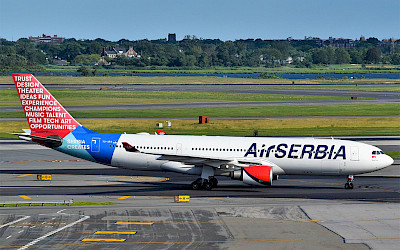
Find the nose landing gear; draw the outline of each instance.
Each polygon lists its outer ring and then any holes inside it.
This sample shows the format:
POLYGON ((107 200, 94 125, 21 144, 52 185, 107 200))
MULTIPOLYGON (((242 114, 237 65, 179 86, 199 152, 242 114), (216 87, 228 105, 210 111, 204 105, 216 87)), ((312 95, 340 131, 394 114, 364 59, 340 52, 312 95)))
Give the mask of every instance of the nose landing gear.
POLYGON ((346 188, 344 189, 353 189, 354 187, 353 183, 352 183, 354 179, 354 176, 353 175, 349 175, 347 179, 347 182, 344 187, 346 188))

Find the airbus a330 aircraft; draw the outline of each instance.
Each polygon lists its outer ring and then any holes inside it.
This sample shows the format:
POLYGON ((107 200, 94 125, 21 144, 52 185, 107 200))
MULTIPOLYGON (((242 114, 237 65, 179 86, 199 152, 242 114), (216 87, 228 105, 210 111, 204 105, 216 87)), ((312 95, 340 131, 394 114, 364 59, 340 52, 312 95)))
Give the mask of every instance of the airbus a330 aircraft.
POLYGON ((277 180, 279 175, 339 175, 348 176, 345 189, 353 189, 353 175, 375 171, 389 166, 393 163, 393 159, 374 146, 346 140, 303 138, 241 137, 206 136, 154 135, 146 133, 130 134, 110 134, 98 133, 87 128, 78 123, 33 75, 24 73, 12 73, 13 77, 30 129, 24 130, 25 133, 15 133, 22 139, 32 141, 64 153, 87 160, 115 167, 136 170, 167 171, 200 176, 191 185, 191 189, 202 189, 211 190, 218 182, 215 176, 225 176, 252 185, 271 185, 273 180, 277 180))

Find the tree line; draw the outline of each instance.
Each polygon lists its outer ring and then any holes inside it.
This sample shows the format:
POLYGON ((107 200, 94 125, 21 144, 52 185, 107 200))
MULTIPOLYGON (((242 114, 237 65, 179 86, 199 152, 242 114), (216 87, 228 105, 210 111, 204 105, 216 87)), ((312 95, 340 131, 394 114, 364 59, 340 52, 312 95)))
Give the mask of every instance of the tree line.
POLYGON ((291 41, 276 41, 257 39, 253 39, 229 41, 222 41, 218 39, 199 39, 194 36, 187 36, 181 41, 171 43, 164 39, 131 41, 124 39, 114 42, 102 39, 86 40, 66 39, 61 45, 42 43, 35 43, 23 37, 15 42, 0 38, 0 66, 3 72, 18 71, 41 71, 45 65, 53 64, 59 60, 66 60, 71 65, 97 65, 105 67, 114 67, 123 66, 127 68, 141 68, 151 66, 157 66, 181 68, 236 67, 240 66, 249 67, 277 67, 289 63, 295 67, 313 67, 313 65, 346 64, 352 63, 357 64, 375 64, 379 63, 400 65, 400 47, 398 43, 382 45, 378 39, 370 38, 365 41, 357 41, 356 46, 350 49, 332 47, 317 43, 315 39, 310 39, 291 41), (142 57, 133 59, 118 55, 115 59, 105 58, 112 66, 103 65, 100 61, 100 55, 105 47, 127 48, 131 46, 142 57))

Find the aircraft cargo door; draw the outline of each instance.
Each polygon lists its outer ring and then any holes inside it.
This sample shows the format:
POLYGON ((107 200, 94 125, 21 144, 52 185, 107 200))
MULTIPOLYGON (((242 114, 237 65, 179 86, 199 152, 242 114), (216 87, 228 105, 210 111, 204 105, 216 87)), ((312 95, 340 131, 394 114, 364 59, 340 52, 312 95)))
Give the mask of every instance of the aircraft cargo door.
POLYGON ((359 148, 356 146, 351 146, 351 158, 350 156, 351 161, 359 161, 359 148))
POLYGON ((321 174, 326 175, 338 175, 340 172, 340 161, 334 160, 322 160, 321 163, 321 174))

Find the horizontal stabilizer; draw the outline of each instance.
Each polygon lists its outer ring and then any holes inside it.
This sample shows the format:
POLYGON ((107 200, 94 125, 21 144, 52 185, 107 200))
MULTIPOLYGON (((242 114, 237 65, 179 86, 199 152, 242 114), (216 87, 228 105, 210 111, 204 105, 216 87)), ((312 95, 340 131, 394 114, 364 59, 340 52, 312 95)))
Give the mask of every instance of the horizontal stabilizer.
POLYGON ((36 136, 26 133, 10 133, 16 135, 23 138, 31 138, 33 142, 35 142, 47 147, 53 148, 58 147, 62 145, 62 139, 60 136, 56 135, 51 135, 46 137, 42 137, 36 136))

